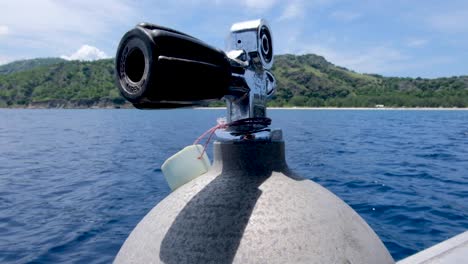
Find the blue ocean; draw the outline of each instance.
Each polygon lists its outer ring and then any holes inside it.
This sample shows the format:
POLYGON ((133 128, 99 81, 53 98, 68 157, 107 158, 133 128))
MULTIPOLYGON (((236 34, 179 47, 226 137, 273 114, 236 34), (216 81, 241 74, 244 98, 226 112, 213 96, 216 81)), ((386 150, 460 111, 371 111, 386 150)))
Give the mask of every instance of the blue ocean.
MULTIPOLYGON (((130 110, 46 110, 2 109, 0 113, 0 263, 107 263, 111 262, 129 233, 148 211, 171 192, 160 170, 161 164, 170 156, 192 142, 215 123, 217 118, 225 115, 225 110, 170 110, 152 111, 130 110)), ((468 111, 368 110, 269 110, 273 128, 282 128, 286 145, 288 165, 297 173, 326 187, 346 202, 364 218, 384 242, 394 258, 398 260, 433 245, 468 229, 468 111)))

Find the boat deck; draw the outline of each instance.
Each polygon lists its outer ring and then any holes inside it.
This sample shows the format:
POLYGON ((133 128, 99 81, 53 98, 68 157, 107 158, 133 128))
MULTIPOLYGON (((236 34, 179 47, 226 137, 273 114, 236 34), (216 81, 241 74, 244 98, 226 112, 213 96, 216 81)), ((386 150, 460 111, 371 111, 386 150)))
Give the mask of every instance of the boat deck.
POLYGON ((466 231, 458 235, 442 242, 431 247, 406 258, 396 263, 399 264, 449 264, 468 263, 468 231, 466 231))

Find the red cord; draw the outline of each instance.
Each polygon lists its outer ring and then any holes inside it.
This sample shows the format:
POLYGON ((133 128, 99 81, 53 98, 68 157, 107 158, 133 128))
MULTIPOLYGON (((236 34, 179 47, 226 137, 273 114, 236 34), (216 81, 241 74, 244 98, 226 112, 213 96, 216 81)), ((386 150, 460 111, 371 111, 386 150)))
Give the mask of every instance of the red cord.
POLYGON ((255 118, 248 118, 239 120, 229 123, 222 122, 206 131, 199 137, 194 141, 193 145, 195 145, 199 143, 205 136, 209 134, 209 136, 203 147, 203 150, 201 154, 197 159, 201 159, 206 150, 207 147, 212 137, 216 130, 220 129, 224 129, 230 126, 256 125, 262 125, 267 126, 271 124, 271 120, 270 118, 262 117, 257 117, 255 118))
POLYGON ((212 137, 216 130, 226 128, 229 126, 226 124, 218 124, 205 132, 199 137, 194 141, 193 145, 195 145, 199 143, 208 133, 209 135, 209 136, 203 147, 203 150, 201 154, 198 158, 199 159, 201 159, 206 150, 207 147, 212 137))

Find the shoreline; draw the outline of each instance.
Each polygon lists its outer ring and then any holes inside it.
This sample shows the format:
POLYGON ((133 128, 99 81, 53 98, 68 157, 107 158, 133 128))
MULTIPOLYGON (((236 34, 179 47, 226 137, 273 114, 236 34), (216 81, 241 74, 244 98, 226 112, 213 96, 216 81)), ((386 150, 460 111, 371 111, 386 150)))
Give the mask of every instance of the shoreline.
MULTIPOLYGON (((430 107, 383 107, 379 108, 373 107, 268 107, 267 110, 377 110, 375 111, 384 110, 403 110, 422 111, 426 110, 435 111, 467 111, 468 108, 448 108, 436 107, 438 108, 430 107)), ((200 110, 221 109, 226 109, 226 107, 195 107, 194 109, 200 110)))
MULTIPOLYGON (((355 110, 360 111, 364 110, 381 111, 427 111, 468 111, 468 108, 459 108, 451 107, 453 108, 433 107, 378 107, 380 108, 372 107, 268 107, 267 110, 316 110, 320 111, 329 110, 355 110)), ((12 109, 16 110, 20 109, 29 110, 89 110, 112 110, 110 109, 120 110, 137 109, 133 107, 126 105, 122 107, 113 107, 109 106, 105 107, 95 107, 97 106, 89 107, 29 107, 0 107, 1 110, 7 110, 12 109)), ((183 109, 206 110, 215 110, 226 109, 226 107, 194 107, 190 108, 177 108, 171 109, 183 109)), ((172 110, 170 109, 160 109, 163 110, 172 110)))

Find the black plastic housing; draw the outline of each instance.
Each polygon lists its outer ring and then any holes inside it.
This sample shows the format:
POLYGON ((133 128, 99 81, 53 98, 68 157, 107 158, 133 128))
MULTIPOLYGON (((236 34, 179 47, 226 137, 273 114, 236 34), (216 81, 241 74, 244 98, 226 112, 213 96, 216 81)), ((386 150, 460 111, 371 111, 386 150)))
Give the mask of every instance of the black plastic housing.
POLYGON ((117 85, 122 95, 137 108, 174 108, 201 104, 206 101, 222 98, 227 92, 231 76, 230 64, 224 52, 210 46, 195 38, 183 33, 167 28, 151 24, 142 23, 126 33, 121 40, 117 51, 115 64, 117 85))

